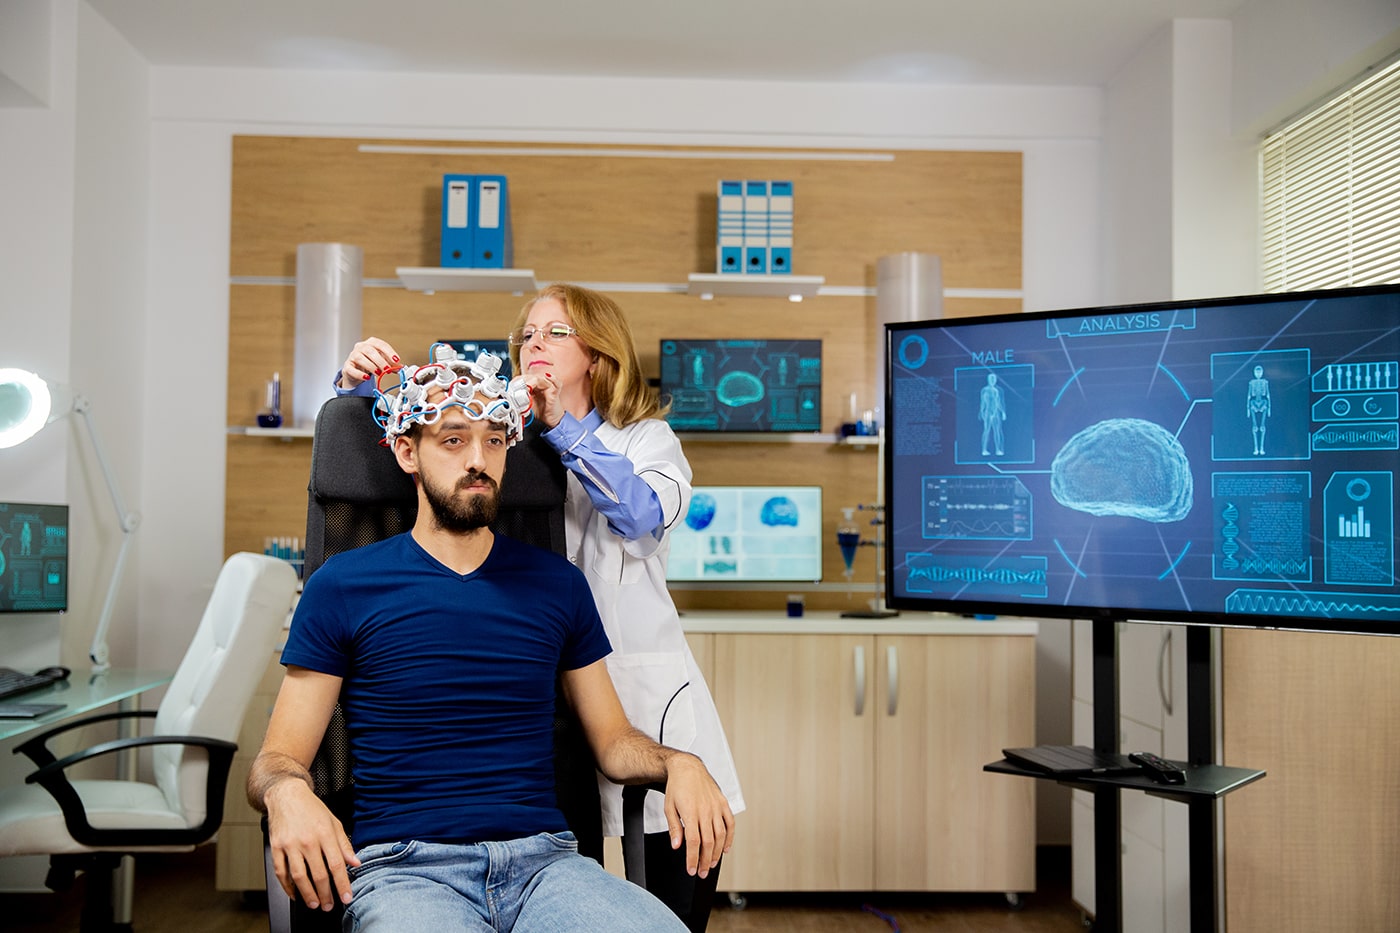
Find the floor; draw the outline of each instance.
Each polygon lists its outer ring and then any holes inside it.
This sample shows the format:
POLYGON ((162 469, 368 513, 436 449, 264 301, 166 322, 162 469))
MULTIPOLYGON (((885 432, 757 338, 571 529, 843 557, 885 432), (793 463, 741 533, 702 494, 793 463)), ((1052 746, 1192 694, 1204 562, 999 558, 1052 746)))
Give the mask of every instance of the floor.
MULTIPOLYGON (((1040 851, 1039 890, 1023 896, 1021 906, 1013 909, 1002 894, 752 894, 743 910, 732 909, 723 899, 713 911, 707 933, 877 933, 894 930, 908 933, 1083 933, 1080 911, 1069 901, 1068 848, 1048 847, 1040 851)), ((238 893, 213 890, 213 847, 204 847, 190 856, 144 856, 137 865, 138 890, 133 919, 134 933, 267 933, 267 918, 262 906, 238 893)), ((0 893, 0 928, 10 933, 77 931, 82 878, 67 895, 0 893)))

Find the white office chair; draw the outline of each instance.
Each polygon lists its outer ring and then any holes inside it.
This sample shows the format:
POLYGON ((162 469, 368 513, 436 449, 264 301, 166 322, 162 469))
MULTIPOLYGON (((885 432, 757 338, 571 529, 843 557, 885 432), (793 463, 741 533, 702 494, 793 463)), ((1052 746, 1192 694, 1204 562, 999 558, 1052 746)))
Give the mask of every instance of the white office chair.
POLYGON ((295 594, 296 574, 286 562, 261 555, 239 552, 225 562, 195 634, 158 710, 102 714, 62 724, 16 747, 38 766, 22 785, 0 789, 0 856, 45 854, 50 856, 49 888, 63 889, 80 869, 88 878, 81 929, 106 930, 112 926, 111 875, 125 853, 188 851, 213 838, 222 820, 226 783, 245 709, 272 655, 295 594), (58 759, 47 745, 55 737, 98 721, 154 716, 154 734, 105 742, 58 759), (66 770, 79 762, 150 745, 155 784, 131 780, 69 780, 66 770))

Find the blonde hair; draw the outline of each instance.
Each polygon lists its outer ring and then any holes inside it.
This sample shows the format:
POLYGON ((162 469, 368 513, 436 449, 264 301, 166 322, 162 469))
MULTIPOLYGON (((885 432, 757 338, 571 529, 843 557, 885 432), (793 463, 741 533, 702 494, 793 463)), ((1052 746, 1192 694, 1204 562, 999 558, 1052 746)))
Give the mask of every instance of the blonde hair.
MULTIPOLYGON (((542 300, 555 299, 564 307, 572 327, 596 360, 591 386, 592 403, 602 418, 617 427, 623 427, 644 419, 663 416, 666 411, 642 374, 630 328, 619 304, 601 293, 575 285, 556 283, 543 288, 524 305, 512 327, 512 333, 522 328, 535 304, 542 300)), ((510 354, 513 371, 521 372, 520 347, 511 345, 510 354)))

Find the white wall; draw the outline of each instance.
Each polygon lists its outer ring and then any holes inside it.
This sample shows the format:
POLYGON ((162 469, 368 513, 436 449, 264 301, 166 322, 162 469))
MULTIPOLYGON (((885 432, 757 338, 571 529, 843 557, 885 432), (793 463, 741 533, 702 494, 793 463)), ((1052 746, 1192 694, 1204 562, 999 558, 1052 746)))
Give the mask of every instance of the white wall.
POLYGON ((1393 0, 1250 0, 1234 16, 1235 63, 1231 98, 1233 130, 1247 136, 1258 135, 1337 88, 1354 80, 1361 71, 1400 49, 1400 5, 1393 0))
POLYGON ((48 105, 51 99, 54 60, 52 56, 53 48, 54 5, 52 0, 7 0, 0 8, 0 107, 40 107, 48 105))
MULTIPOLYGON (((141 450, 146 424, 142 401, 148 382, 144 355, 148 136, 148 65, 106 21, 85 4, 78 6, 76 110, 74 154, 74 229, 68 273, 72 283, 70 381, 90 402, 92 420, 117 484, 124 509, 138 512, 146 498, 141 487, 141 450)), ((90 547, 72 577, 86 611, 64 628, 64 658, 82 658, 87 654, 123 534, 117 512, 91 445, 85 441, 77 445, 68 484, 74 513, 73 539, 90 547)), ((114 664, 132 666, 137 661, 139 550, 133 545, 112 617, 109 640, 114 664)))
POLYGON ((1113 305, 1164 299, 1170 295, 1172 256, 1172 191, 1171 52, 1170 27, 1163 28, 1117 74, 1106 89, 1103 128, 1103 164, 1101 177, 1103 208, 1100 277, 1103 302, 1113 305))
MULTIPOLYGON (((45 5, 45 16, 10 17, 8 9, 0 28, 18 31, 7 38, 5 46, 38 44, 47 49, 53 65, 48 106, 0 107, 0 282, 4 283, 0 306, 0 365, 18 366, 64 382, 70 375, 71 254, 73 235, 76 39, 77 0, 58 1, 45 5)), ((49 427, 23 446, 0 451, 0 497, 11 501, 69 502, 66 477, 70 447, 77 437, 70 422, 62 422, 49 427)), ((57 661, 60 620, 51 615, 6 617, 2 636, 7 664, 36 667, 57 661)))
POLYGON ((1165 28, 1124 64, 1105 89, 1103 166, 1104 206, 1101 280, 1106 303, 1252 294, 1260 290, 1257 191, 1257 144, 1262 132, 1346 82, 1400 47, 1400 4, 1390 0, 1249 0, 1231 21, 1179 20, 1165 28))

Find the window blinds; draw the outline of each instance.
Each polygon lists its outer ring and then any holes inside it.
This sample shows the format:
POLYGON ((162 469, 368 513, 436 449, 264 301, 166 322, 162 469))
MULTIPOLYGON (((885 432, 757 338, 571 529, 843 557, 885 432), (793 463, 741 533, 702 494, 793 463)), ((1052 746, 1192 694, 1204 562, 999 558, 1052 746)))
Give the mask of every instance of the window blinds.
POLYGON ((1399 58, 1331 100, 1265 137, 1261 149, 1263 285, 1266 291, 1275 292, 1400 282, 1400 62, 1399 58))

